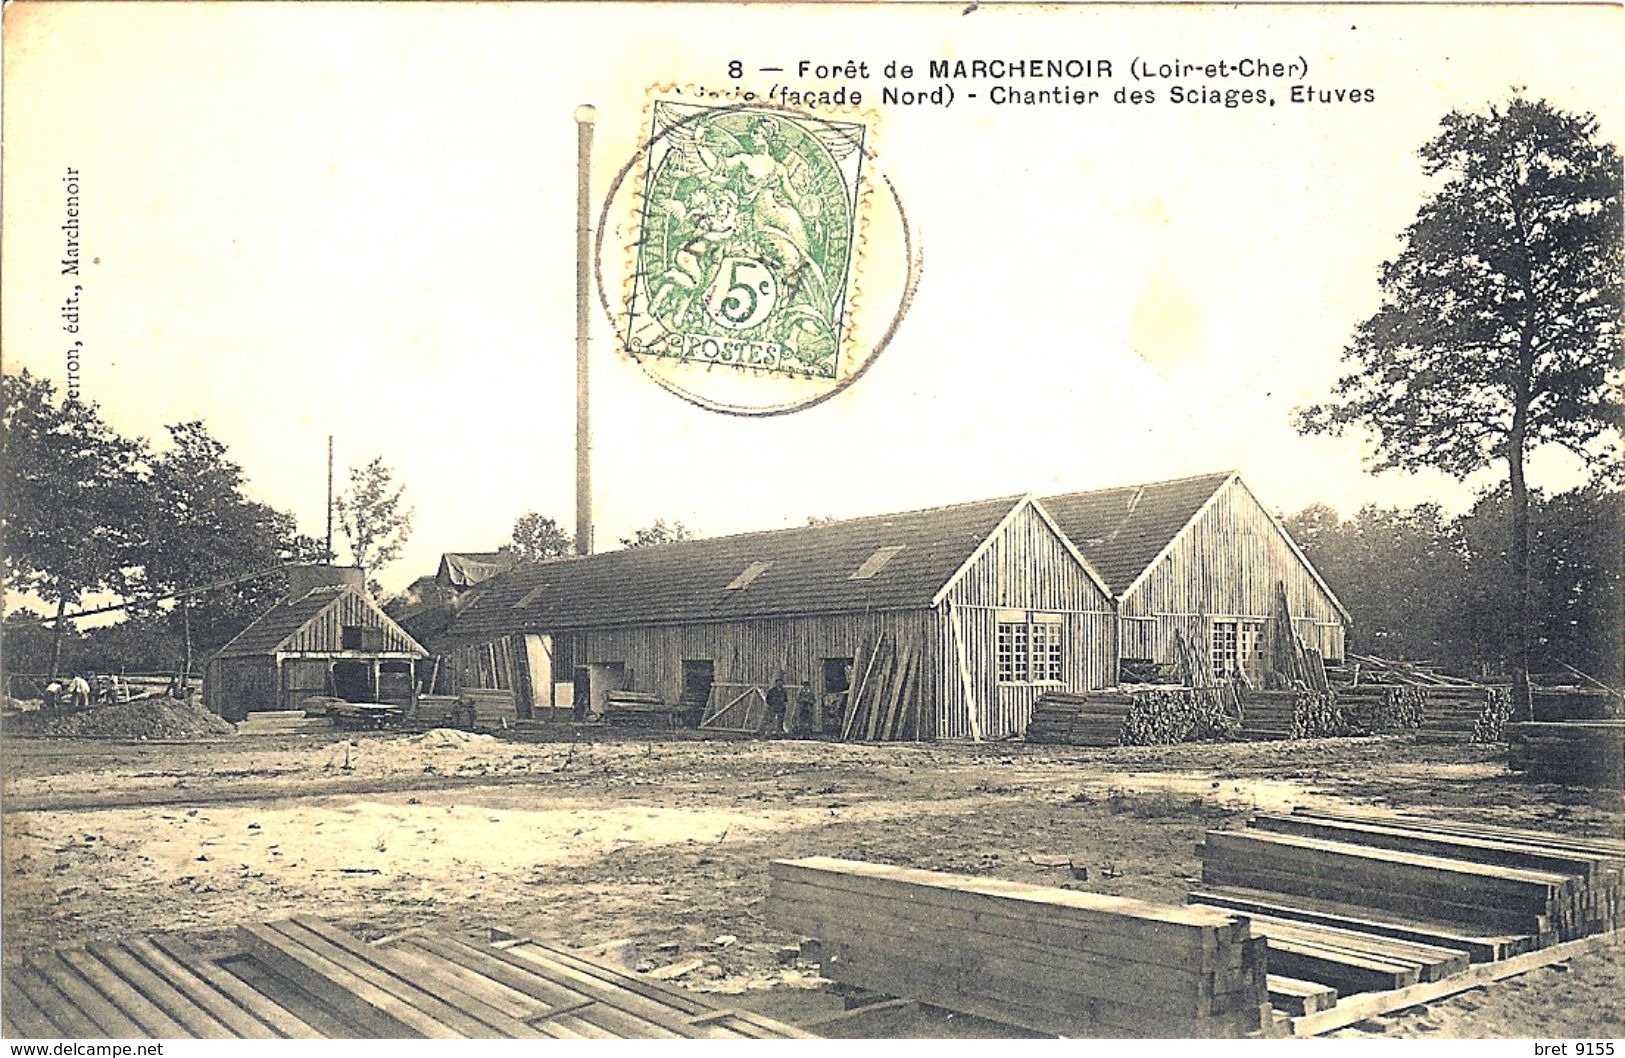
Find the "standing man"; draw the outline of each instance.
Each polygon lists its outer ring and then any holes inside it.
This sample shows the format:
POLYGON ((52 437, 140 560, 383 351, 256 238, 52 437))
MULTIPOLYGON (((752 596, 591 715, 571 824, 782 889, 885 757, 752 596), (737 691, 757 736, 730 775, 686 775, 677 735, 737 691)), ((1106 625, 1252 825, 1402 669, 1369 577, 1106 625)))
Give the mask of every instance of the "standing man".
POLYGON ((792 738, 805 738, 813 728, 816 710, 816 696, 809 681, 801 686, 796 695, 795 709, 789 725, 792 738))
POLYGON ((788 701, 788 697, 782 674, 776 676, 772 685, 766 693, 765 698, 767 707, 759 733, 764 738, 775 738, 783 733, 788 701))

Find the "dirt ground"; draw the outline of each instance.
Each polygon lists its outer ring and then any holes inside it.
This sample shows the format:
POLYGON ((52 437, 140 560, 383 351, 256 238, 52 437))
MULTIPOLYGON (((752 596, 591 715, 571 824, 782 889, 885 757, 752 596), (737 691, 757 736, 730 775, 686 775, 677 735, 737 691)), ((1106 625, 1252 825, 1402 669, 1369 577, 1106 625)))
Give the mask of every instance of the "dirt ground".
MULTIPOLYGON (((797 940, 763 924, 769 860, 822 853, 1181 903, 1201 871, 1195 848, 1205 829, 1241 827, 1252 809, 1371 804, 1480 822, 1619 836, 1625 818, 1618 798, 1513 779, 1492 747, 1418 747, 1405 738, 1085 750, 1015 744, 863 746, 813 742, 606 739, 603 734, 454 738, 431 735, 267 736, 163 744, 8 738, 1 742, 5 959, 33 949, 153 930, 188 930, 203 944, 225 944, 235 923, 316 913, 373 938, 421 925, 499 929, 576 946, 638 969, 693 964, 674 981, 796 1020, 826 1001, 811 970, 782 950, 797 940), (1088 871, 1080 880, 1065 866, 1040 866, 1063 857, 1088 871)), ((1625 1034, 1625 951, 1605 951, 1355 1026, 1339 1035, 1402 1037, 1617 1037, 1625 1034)))

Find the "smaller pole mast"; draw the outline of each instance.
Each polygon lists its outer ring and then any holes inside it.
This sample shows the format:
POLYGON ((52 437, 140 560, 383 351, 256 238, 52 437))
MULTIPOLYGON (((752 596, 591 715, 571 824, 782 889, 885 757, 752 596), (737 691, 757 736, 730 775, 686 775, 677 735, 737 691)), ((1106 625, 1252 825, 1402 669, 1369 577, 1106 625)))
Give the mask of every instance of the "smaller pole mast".
POLYGON ((327 475, 325 561, 329 565, 333 565, 335 561, 333 546, 333 435, 330 434, 327 440, 327 475))

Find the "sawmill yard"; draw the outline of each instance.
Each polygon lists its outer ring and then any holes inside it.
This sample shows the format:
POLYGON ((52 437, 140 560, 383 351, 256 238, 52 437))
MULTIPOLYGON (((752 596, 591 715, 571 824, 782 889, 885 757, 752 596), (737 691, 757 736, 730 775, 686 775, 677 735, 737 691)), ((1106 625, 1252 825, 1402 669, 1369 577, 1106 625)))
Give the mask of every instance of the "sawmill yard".
MULTIPOLYGON (((159 931, 183 931, 204 948, 228 944, 235 925, 315 914, 371 939, 425 926, 470 931, 492 928, 578 949, 592 957, 800 1025, 841 1006, 792 950, 799 938, 765 922, 770 861, 823 855, 1181 904, 1203 872, 1196 848, 1208 829, 1241 830, 1253 812, 1371 807, 1576 836, 1620 836, 1623 819, 1618 793, 1533 783, 1507 772, 1505 746, 1416 744, 1412 736, 1093 749, 1013 743, 860 745, 818 741, 744 742, 577 731, 552 734, 295 734, 162 743, 7 737, 4 742, 4 929, 7 963, 29 952, 159 931)), ((1607 949, 1355 1024, 1341 1035, 1574 1038, 1625 1036, 1625 952, 1607 949)), ((948 1028, 920 1021, 869 1025, 873 1033, 972 1033, 964 1018, 948 1028)))

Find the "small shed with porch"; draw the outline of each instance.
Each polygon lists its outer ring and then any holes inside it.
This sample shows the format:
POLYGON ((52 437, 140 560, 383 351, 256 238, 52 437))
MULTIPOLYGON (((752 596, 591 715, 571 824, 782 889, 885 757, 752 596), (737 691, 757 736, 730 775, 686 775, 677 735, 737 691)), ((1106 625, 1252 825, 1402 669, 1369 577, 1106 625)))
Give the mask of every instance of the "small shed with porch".
POLYGON ((305 698, 323 696, 355 702, 398 704, 410 710, 416 703, 417 663, 428 652, 382 610, 365 588, 363 572, 359 568, 308 565, 287 567, 288 595, 231 640, 207 664, 204 692, 206 705, 225 719, 238 722, 249 712, 298 709, 305 698))

